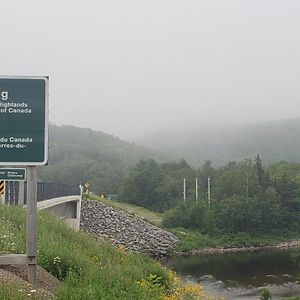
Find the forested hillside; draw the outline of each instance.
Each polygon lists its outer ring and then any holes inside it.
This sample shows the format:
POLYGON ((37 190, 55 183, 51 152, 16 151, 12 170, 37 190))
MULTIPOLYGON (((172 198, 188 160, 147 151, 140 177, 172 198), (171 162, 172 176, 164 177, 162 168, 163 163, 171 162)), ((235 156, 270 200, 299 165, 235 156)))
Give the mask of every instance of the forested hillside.
POLYGON ((155 158, 160 161, 164 159, 163 156, 132 143, 125 142, 116 137, 100 132, 88 129, 71 126, 61 126, 51 125, 49 131, 49 165, 44 167, 39 168, 39 179, 49 181, 60 182, 74 184, 89 182, 92 190, 101 193, 115 193, 117 187, 132 165, 143 159, 155 158))
MULTIPOLYGON (((194 167, 200 167, 207 160, 212 161, 214 166, 224 166, 230 161, 242 161, 247 158, 255 157, 258 152, 266 166, 279 161, 300 162, 300 119, 296 119, 257 125, 252 127, 226 128, 200 128, 188 131, 184 129, 158 133, 154 136, 138 141, 154 151, 123 141, 116 137, 89 129, 79 128, 72 126, 50 126, 49 155, 49 166, 39 168, 39 178, 43 180, 76 184, 89 182, 93 191, 99 193, 115 193, 123 179, 138 161, 152 159, 158 162, 164 162, 172 160, 184 159, 194 167)), ((154 166, 150 165, 150 169, 154 166)))
POLYGON ((283 160, 289 162, 300 162, 300 119, 293 119, 259 124, 251 126, 231 127, 217 126, 213 124, 195 128, 176 128, 169 130, 158 132, 150 136, 146 136, 137 140, 137 143, 158 151, 166 152, 173 159, 179 159, 184 158, 191 164, 198 167, 202 165, 205 160, 211 160, 217 166, 225 165, 229 161, 240 161, 246 158, 254 157, 258 152, 263 159, 266 165, 283 160))

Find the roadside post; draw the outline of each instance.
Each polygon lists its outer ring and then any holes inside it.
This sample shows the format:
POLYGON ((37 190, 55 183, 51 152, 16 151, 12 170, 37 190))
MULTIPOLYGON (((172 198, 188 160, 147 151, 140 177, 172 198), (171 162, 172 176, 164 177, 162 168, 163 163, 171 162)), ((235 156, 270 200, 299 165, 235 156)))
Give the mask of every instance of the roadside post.
POLYGON ((80 192, 80 196, 82 201, 84 191, 84 187, 80 184, 79 186, 80 192))
POLYGON ((0 202, 1 204, 5 204, 5 182, 4 180, 0 180, 0 202))
POLYGON ((10 254, 0 255, 0 264, 24 264, 28 265, 28 280, 31 284, 36 285, 37 253, 37 166, 41 166, 47 164, 48 158, 48 93, 49 77, 18 77, 0 76, 0 180, 23 181, 27 178, 27 207, 26 230, 26 254, 10 254), (5 168, 8 166, 22 166, 27 168, 5 168))

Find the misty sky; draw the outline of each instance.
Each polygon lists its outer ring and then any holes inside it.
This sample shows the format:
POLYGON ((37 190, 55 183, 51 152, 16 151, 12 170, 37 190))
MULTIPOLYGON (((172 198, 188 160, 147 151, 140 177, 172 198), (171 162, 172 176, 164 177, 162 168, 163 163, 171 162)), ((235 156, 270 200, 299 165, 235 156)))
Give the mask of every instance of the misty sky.
POLYGON ((0 29, 0 75, 50 75, 50 121, 56 125, 69 124, 96 129, 130 140, 142 134, 165 128, 207 123, 216 125, 244 122, 253 123, 279 119, 300 117, 300 0, 181 0, 133 0, 86 1, 1 0, 0 29))

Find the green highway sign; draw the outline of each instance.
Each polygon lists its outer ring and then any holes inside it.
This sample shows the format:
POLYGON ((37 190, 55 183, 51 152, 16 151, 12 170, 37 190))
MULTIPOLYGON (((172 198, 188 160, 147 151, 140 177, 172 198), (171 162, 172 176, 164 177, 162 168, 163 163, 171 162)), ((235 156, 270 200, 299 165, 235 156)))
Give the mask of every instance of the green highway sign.
POLYGON ((26 169, 24 168, 0 168, 0 180, 13 181, 25 181, 26 179, 26 169))
POLYGON ((48 77, 16 77, 0 76, 0 165, 25 165, 29 166, 44 165, 48 162, 48 77))

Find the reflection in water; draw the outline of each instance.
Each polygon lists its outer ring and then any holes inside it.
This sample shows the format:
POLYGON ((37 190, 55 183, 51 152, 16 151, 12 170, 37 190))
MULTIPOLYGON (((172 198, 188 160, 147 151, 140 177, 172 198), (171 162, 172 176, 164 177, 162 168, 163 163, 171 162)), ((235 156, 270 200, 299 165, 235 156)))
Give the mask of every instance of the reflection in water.
POLYGON ((300 271, 298 267, 292 262, 291 255, 296 249, 289 250, 275 249, 274 250, 250 252, 205 255, 181 257, 171 258, 168 264, 180 274, 189 276, 203 285, 208 290, 220 296, 226 296, 231 299, 256 299, 259 292, 259 287, 268 286, 273 293, 273 299, 281 299, 276 297, 300 295, 300 286, 298 283, 300 271))

